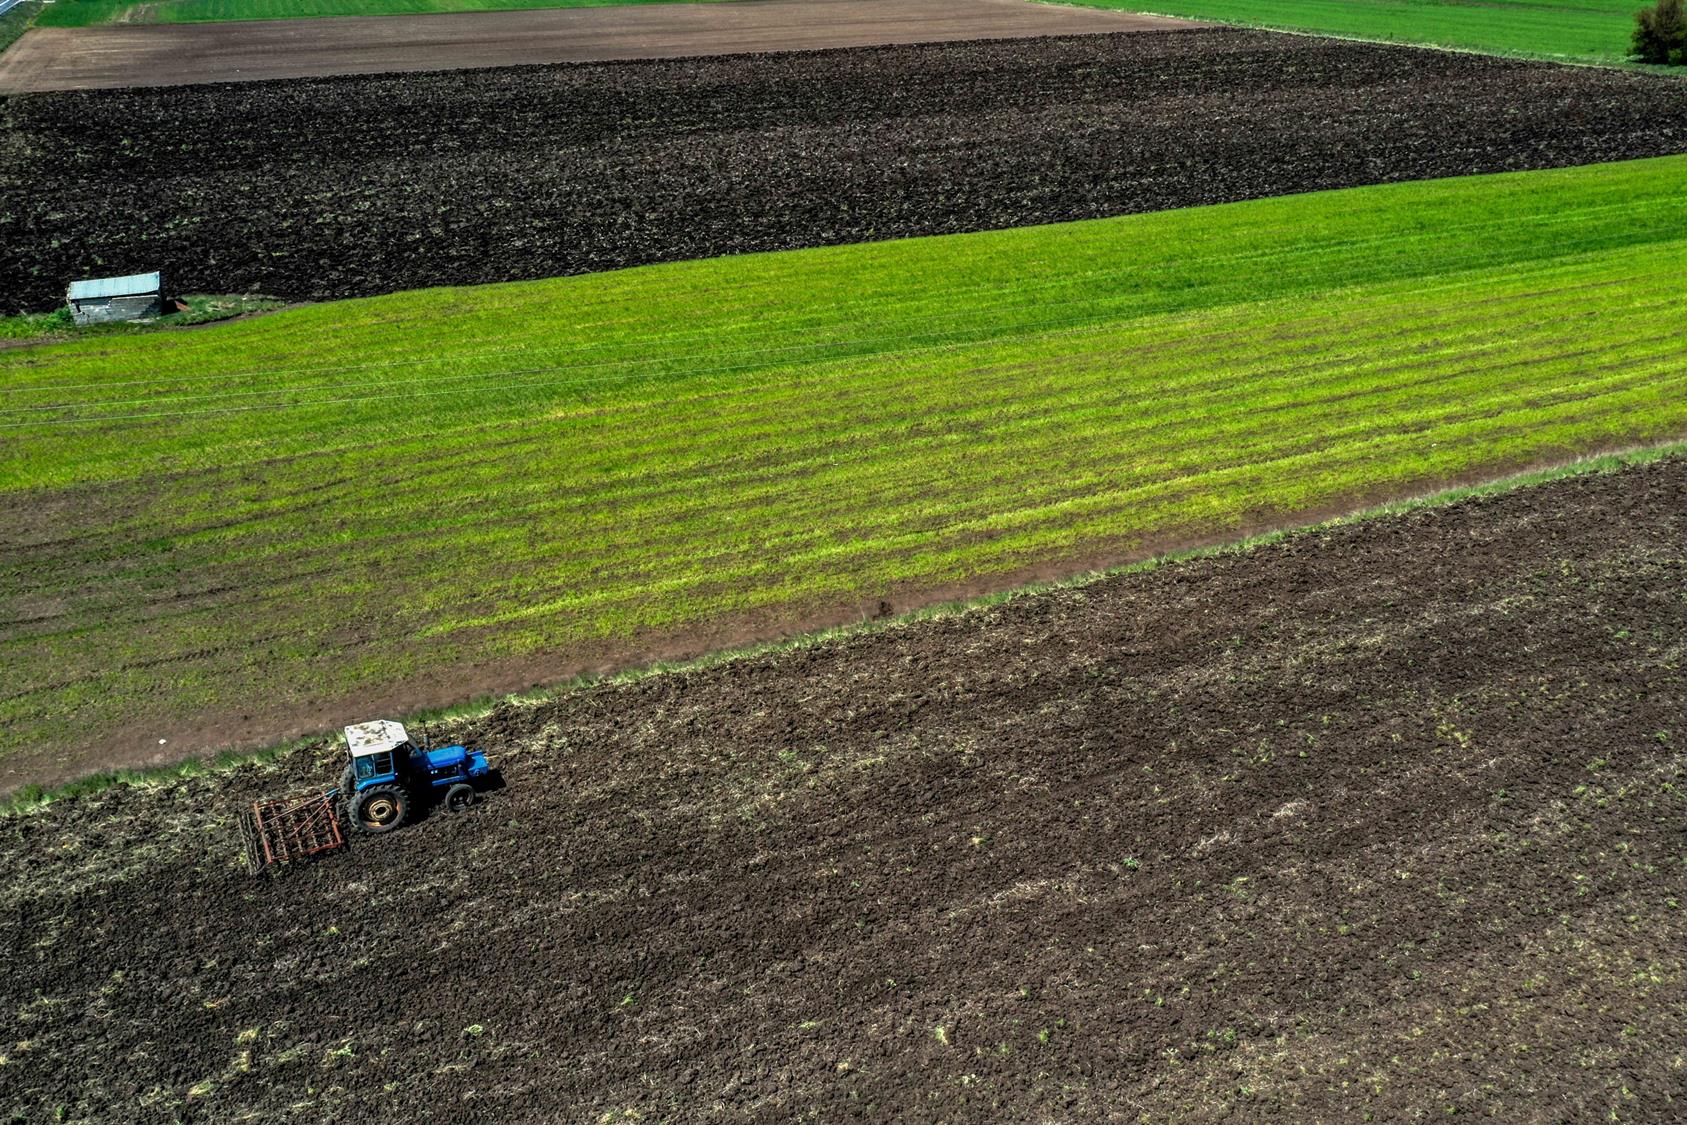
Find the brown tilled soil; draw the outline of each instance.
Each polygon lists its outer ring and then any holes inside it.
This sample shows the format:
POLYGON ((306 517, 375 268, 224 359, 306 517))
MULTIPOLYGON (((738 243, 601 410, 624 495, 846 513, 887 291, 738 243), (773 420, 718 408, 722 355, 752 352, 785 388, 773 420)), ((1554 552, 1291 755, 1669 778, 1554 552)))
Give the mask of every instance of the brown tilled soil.
POLYGON ((1687 461, 1678 459, 1295 537, 1277 545, 754 660, 583 692, 456 727, 503 761, 509 785, 468 816, 442 815, 269 883, 241 874, 231 819, 241 802, 335 776, 332 748, 168 788, 120 791, 0 821, 0 1111, 22 1120, 187 1121, 518 1120, 1404 1120, 1472 1113, 1509 1121, 1678 1120, 1687 1094, 1680 1030, 1687 1015, 1683 744, 1687 739, 1687 461))
POLYGON ((645 58, 666 58, 911 43, 1185 28, 1199 25, 1175 18, 1010 0, 738 0, 730 3, 664 3, 645 6, 182 24, 33 29, 0 58, 0 92, 109 88, 645 58))
POLYGON ((1260 32, 1195 30, 701 58, 32 95, 0 99, 0 312, 56 308, 71 278, 161 270, 173 292, 257 292, 296 300, 360 296, 403 289, 549 277, 685 259, 1067 221, 1366 184, 1582 164, 1687 152, 1687 83, 1606 70, 1260 32))

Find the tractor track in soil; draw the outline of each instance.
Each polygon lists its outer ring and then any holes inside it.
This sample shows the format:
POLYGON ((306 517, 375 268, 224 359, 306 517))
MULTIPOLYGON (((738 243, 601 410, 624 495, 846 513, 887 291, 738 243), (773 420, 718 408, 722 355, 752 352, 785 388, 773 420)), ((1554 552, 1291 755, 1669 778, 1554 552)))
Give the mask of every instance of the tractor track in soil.
POLYGON ((0 820, 0 1114, 80 1120, 533 1120, 1019 1120, 1404 1119, 1459 1111, 1510 1120, 1671 1119, 1687 1096, 1677 1042, 1687 1003, 1687 922, 1682 915, 1687 626, 1687 460, 1678 457, 1289 536, 1274 544, 701 670, 604 685, 438 729, 486 747, 510 783, 469 816, 439 816, 267 883, 239 871, 234 814, 253 799, 331 782, 340 765, 326 743, 222 774, 68 801, 0 820))
POLYGON ((539 278, 694 258, 1058 222, 1375 183, 1610 161, 1687 152, 1687 85, 1638 74, 1261 32, 1204 29, 178 87, 27 94, 0 99, 0 311, 53 307, 69 278, 161 268, 173 292, 260 292, 298 301, 360 296, 413 288, 539 278))

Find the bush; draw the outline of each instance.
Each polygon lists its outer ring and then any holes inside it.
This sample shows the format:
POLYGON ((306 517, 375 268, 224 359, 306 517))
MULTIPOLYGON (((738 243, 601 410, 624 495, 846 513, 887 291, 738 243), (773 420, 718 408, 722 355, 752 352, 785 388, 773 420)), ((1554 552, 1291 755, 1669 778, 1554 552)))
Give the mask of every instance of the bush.
POLYGON ((1636 12, 1636 25, 1631 44, 1633 54, 1642 62, 1660 64, 1672 63, 1687 64, 1687 16, 1684 16, 1683 0, 1658 0, 1657 6, 1636 12))
POLYGON ((29 339, 66 333, 72 330, 74 326, 72 314, 68 308, 62 308, 46 313, 26 313, 14 316, 0 316, 0 339, 7 340, 29 339))

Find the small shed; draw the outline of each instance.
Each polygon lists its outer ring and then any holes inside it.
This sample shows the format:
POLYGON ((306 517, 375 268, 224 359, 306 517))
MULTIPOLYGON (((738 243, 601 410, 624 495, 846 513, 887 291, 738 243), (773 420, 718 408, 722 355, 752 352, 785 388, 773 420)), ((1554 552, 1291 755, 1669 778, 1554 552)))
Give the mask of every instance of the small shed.
POLYGON ((71 282, 66 298, 76 324, 83 325, 130 320, 158 315, 161 307, 161 272, 71 282))

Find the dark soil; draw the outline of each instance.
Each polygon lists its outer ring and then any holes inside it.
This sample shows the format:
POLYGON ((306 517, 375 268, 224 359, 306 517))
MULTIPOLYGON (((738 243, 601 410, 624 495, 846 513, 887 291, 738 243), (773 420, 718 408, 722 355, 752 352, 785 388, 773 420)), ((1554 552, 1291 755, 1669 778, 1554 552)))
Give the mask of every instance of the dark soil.
POLYGON ((1045 1120, 1405 1120, 1473 1113, 1508 1121, 1675 1120, 1687 1096, 1679 1030, 1687 1013, 1683 745, 1687 738, 1687 461, 1677 459, 1289 538, 1280 544, 714 669, 594 689, 456 727, 503 763, 510 785, 467 816, 439 816, 268 883, 240 873, 232 817, 242 802, 337 776, 332 748, 168 788, 123 790, 0 821, 0 1111, 25 1120, 193 1121, 1045 1120))
POLYGON ((52 307, 71 278, 159 269, 177 291, 260 292, 288 299, 337 298, 417 287, 543 277, 679 259, 1061 221, 1398 180, 1588 163, 1687 151, 1687 85, 1650 76, 1258 32, 1200 30, 164 88, 19 95, 0 104, 0 309, 52 307))

